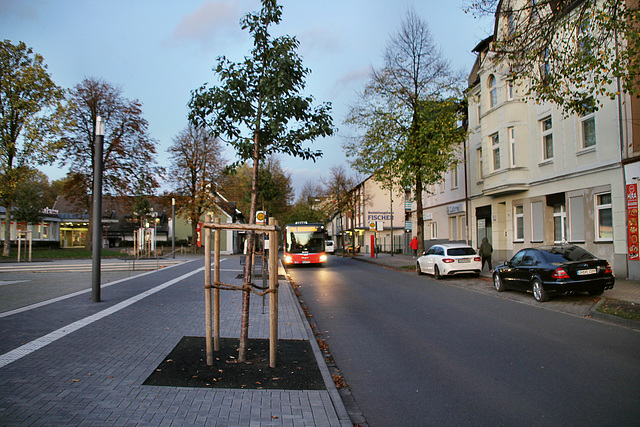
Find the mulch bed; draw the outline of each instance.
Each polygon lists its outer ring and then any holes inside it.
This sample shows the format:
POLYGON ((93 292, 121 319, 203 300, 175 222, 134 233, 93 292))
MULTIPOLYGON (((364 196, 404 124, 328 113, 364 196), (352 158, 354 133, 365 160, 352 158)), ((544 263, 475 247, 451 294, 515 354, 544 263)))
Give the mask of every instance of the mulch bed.
POLYGON ((275 368, 269 368, 269 339, 250 339, 247 351, 247 363, 237 363, 239 338, 220 338, 220 351, 215 353, 213 366, 206 366, 206 355, 205 338, 185 336, 165 358, 143 384, 147 385, 181 387, 248 389, 318 390, 326 389, 311 346, 308 340, 279 340, 275 368))

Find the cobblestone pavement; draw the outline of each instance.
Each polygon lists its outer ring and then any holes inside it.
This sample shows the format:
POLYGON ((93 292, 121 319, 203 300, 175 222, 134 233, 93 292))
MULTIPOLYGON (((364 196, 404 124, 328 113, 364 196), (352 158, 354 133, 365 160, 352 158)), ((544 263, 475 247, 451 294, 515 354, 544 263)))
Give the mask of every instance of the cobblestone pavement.
MULTIPOLYGON (((142 386, 145 380, 183 336, 203 336, 205 329, 203 259, 199 258, 151 272, 116 279, 102 290, 102 302, 92 304, 83 273, 65 273, 67 284, 85 288, 51 300, 35 298, 36 305, 17 307, 17 302, 0 313, 0 425, 99 425, 104 426, 149 425, 265 426, 278 425, 307 426, 341 426, 352 425, 323 360, 312 333, 288 282, 280 281, 279 304, 279 338, 311 340, 328 390, 299 391, 283 390, 245 390, 142 386)), ((221 291, 222 337, 240 337, 241 296, 239 292, 221 291)), ((261 297, 252 296, 250 338, 267 338, 269 334, 268 302, 263 313, 261 297)), ((222 282, 240 284, 237 275, 242 271, 237 256, 222 260, 222 282)), ((2 272, 0 281, 26 281, 0 287, 15 286, 11 291, 18 292, 34 280, 34 275, 48 278, 60 273, 23 273, 22 277, 7 278, 2 272)))

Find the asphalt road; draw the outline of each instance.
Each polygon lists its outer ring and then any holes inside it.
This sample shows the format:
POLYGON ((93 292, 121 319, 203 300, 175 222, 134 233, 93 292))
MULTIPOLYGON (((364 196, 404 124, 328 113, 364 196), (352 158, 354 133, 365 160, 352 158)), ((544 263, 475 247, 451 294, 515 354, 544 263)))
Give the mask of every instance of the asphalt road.
POLYGON ((452 284, 453 280, 435 281, 429 277, 395 271, 345 258, 331 257, 327 267, 288 268, 288 272, 299 288, 303 300, 328 343, 332 355, 370 426, 445 425, 507 425, 512 426, 573 425, 626 426, 637 425, 640 415, 640 332, 569 314, 544 309, 538 306, 475 292, 452 284))

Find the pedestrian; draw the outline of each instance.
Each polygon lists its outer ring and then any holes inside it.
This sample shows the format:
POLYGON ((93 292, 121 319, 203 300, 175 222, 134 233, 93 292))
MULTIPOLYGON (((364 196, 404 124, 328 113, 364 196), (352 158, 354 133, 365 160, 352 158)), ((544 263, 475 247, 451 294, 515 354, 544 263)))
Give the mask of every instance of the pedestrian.
POLYGON ((482 271, 484 270, 485 262, 487 263, 490 271, 492 271, 492 255, 493 249, 487 238, 488 237, 483 237, 481 245, 479 249, 482 265, 482 271))
POLYGON ((413 257, 416 258, 417 256, 418 245, 418 241, 416 236, 413 236, 413 238, 410 243, 410 248, 413 252, 413 257))

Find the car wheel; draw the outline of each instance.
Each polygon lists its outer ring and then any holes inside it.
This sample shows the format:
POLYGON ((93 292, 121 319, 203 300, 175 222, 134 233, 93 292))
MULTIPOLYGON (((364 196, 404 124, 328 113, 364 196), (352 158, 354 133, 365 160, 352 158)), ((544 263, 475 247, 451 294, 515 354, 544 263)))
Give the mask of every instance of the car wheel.
POLYGON ((434 265, 434 277, 436 280, 440 280, 442 276, 440 274, 439 269, 437 265, 434 265))
POLYGON ((532 290, 534 298, 539 302, 543 302, 548 301, 549 298, 546 292, 545 292, 541 282, 539 279, 535 279, 532 284, 532 290))
POLYGON ((604 293, 604 289, 602 288, 603 289, 592 290, 587 293, 592 296, 598 296, 603 294, 604 293))
POLYGON ((495 288, 498 292, 502 292, 506 290, 506 287, 503 282, 501 278, 498 273, 494 273, 493 278, 493 280, 495 288))
POLYGON ((420 264, 418 261, 416 264, 416 268, 418 275, 422 275, 424 274, 421 269, 420 264))

